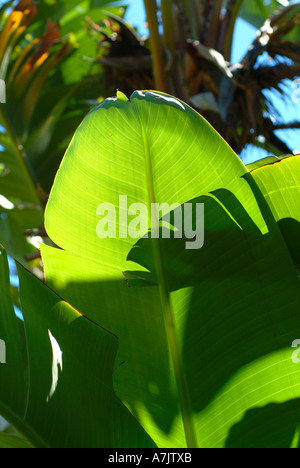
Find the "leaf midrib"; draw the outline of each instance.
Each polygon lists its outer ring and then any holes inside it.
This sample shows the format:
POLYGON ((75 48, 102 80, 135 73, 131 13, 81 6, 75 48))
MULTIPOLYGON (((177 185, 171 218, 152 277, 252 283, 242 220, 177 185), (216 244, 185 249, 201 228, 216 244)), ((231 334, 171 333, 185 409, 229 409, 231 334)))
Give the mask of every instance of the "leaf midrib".
MULTIPOLYGON (((185 375, 182 362, 178 338, 177 336, 173 308, 170 299, 170 294, 167 277, 164 266, 163 255, 163 251, 160 238, 157 239, 151 238, 152 245, 156 270, 161 300, 165 326, 177 386, 181 410, 187 445, 188 448, 197 448, 197 439, 194 425, 192 409, 185 375)), ((143 125, 142 119, 140 119, 141 130, 145 152, 145 158, 146 176, 148 188, 149 203, 150 211, 152 204, 156 204, 153 176, 150 147, 148 141, 145 129, 143 125)))

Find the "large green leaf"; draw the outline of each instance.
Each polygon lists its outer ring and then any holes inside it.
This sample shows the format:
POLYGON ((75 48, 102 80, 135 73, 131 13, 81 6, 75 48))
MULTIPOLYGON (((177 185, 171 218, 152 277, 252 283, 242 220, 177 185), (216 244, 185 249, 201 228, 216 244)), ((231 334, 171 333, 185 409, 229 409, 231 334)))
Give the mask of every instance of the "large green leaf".
MULTIPOLYGON (((76 447, 154 447, 153 443, 123 405, 115 396, 112 384, 112 377, 118 345, 117 338, 110 333, 91 322, 57 296, 22 267, 19 267, 21 307, 25 323, 20 322, 15 316, 10 293, 8 265, 5 251, 0 246, 0 336, 6 346, 6 363, 0 364, 0 413, 35 447, 76 447)), ((0 435, 0 444, 18 444, 15 438, 0 435)))
POLYGON ((270 165, 267 160, 261 162, 266 164, 252 171, 252 175, 259 187, 269 205, 274 217, 278 224, 292 256, 294 262, 296 266, 300 265, 300 166, 300 156, 292 156, 279 160, 270 160, 270 165))
POLYGON ((20 437, 16 435, 3 433, 0 433, 0 448, 12 449, 15 448, 32 448, 32 447, 29 443, 25 441, 20 437))
POLYGON ((291 156, 292 155, 281 156, 279 157, 274 155, 272 156, 268 156, 264 158, 257 160, 251 163, 246 166, 249 171, 252 172, 256 169, 258 169, 264 166, 271 165, 275 163, 280 162, 281 160, 291 156))
MULTIPOLYGON (((75 134, 57 175, 46 211, 46 228, 51 239, 64 250, 42 247, 46 278, 49 285, 92 320, 116 334, 121 342, 117 361, 122 364, 114 376, 115 391, 159 447, 222 447, 245 443, 244 434, 250 434, 247 444, 280 446, 293 443, 295 431, 290 409, 300 395, 299 371, 291 359, 291 344, 300 334, 300 294, 299 283, 285 244, 269 208, 248 170, 208 123, 183 102, 158 92, 134 92, 129 101, 120 93, 89 114, 75 134), (185 249, 185 239, 166 239, 98 238, 96 230, 101 217, 96 213, 100 203, 110 203, 117 208, 117 228, 126 229, 126 221, 119 224, 119 195, 126 195, 128 205, 139 202, 148 207, 148 213, 143 214, 141 238, 146 234, 150 225, 150 203, 181 204, 191 201, 205 203, 205 242, 202 250, 185 249), (254 441, 256 427, 263 422, 271 436, 254 441), (276 415, 277 404, 280 409, 281 430, 271 430, 276 415)), ((122 218, 126 210, 121 208, 122 218)))

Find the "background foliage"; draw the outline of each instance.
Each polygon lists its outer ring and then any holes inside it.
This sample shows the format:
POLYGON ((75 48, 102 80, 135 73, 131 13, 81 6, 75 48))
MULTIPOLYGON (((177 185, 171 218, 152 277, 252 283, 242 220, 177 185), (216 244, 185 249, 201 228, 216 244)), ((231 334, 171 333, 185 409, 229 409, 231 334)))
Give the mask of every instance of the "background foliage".
POLYGON ((10 344, 7 366, 0 366, 0 413, 15 426, 0 434, 0 446, 191 447, 283 447, 298 446, 299 383, 297 369, 291 359, 291 344, 299 335, 299 284, 295 270, 299 268, 299 156, 284 156, 293 150, 278 135, 277 130, 299 129, 299 121, 282 124, 279 114, 274 121, 274 110, 266 90, 276 90, 287 99, 285 82, 299 77, 299 1, 282 8, 281 2, 188 0, 144 0, 150 37, 143 37, 123 19, 127 8, 116 1, 9 1, 0 8, 0 78, 6 81, 7 103, 0 105, 0 242, 5 248, 0 249, 0 338, 10 344), (192 255, 173 239, 158 244, 147 240, 98 243, 95 226, 96 203, 116 201, 125 192, 135 201, 152 202, 205 202, 205 248, 192 255), (257 36, 240 63, 231 63, 233 35, 239 16, 258 28, 257 36), (266 149, 272 156, 246 168, 236 156, 249 143, 266 149), (10 282, 7 255, 19 261, 20 289, 10 282), (164 94, 133 93, 137 89, 154 89, 172 94, 181 100, 170 101, 164 94), (204 116, 227 142, 229 147, 192 108, 204 116), (103 101, 120 89, 131 99, 118 92, 118 99, 103 101), (42 241, 43 264, 37 241, 42 241), (43 285, 28 269, 48 285, 43 285))

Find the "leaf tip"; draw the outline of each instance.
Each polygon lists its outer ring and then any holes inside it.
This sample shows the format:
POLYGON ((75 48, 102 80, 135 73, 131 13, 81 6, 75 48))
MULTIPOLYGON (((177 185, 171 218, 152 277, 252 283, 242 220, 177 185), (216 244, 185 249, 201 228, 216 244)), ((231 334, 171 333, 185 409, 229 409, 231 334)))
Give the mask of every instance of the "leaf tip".
POLYGON ((122 92, 118 90, 117 91, 117 99, 118 101, 125 102, 125 103, 129 101, 129 100, 126 95, 122 92))

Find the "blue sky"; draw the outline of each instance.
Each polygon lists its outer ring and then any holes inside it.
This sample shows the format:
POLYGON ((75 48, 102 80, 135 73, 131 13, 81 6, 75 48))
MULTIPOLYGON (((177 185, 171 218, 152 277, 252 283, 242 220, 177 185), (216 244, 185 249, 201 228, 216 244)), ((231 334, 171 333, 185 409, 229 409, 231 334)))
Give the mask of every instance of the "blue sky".
MULTIPOLYGON (((238 19, 236 30, 235 30, 232 62, 238 62, 243 56, 255 37, 256 29, 241 19, 238 19)), ((146 17, 143 4, 143 0, 129 0, 125 3, 129 3, 129 7, 127 11, 126 20, 138 28, 140 34, 145 35, 147 34, 147 29, 145 26, 146 17)), ((299 119, 300 104, 296 105, 292 101, 288 102, 283 102, 281 98, 274 93, 271 93, 272 100, 282 117, 282 122, 286 123, 287 122, 299 119)), ((299 152, 300 152, 300 130, 295 131, 291 130, 291 131, 278 132, 278 136, 285 140, 291 148, 299 152)), ((242 157, 245 163, 249 163, 267 155, 264 151, 255 149, 254 147, 250 147, 243 152, 242 157)), ((291 95, 295 92, 295 88, 292 88, 291 83, 287 84, 291 95)))

